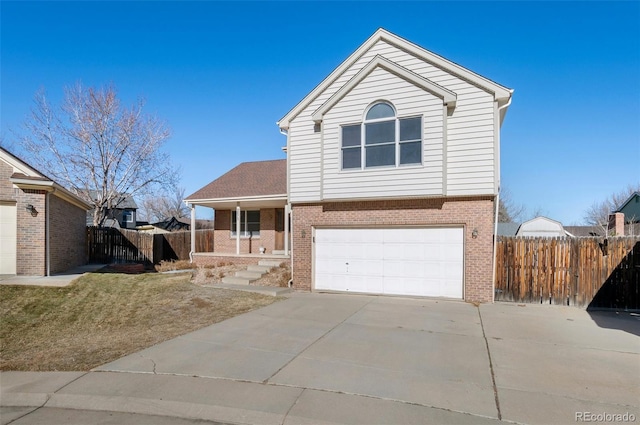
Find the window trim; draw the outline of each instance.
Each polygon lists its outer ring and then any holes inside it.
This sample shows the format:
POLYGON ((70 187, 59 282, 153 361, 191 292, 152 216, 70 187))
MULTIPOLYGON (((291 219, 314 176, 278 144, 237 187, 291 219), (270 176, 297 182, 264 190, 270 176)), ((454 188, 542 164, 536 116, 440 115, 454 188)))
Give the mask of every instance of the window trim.
POLYGON ((134 221, 134 211, 130 210, 123 210, 122 217, 124 223, 133 223, 134 221))
POLYGON ((379 100, 365 108, 362 121, 358 123, 352 123, 340 125, 340 171, 350 172, 351 171, 385 168, 418 167, 423 166, 424 146, 424 119, 423 115, 398 116, 397 110, 391 102, 379 100), (390 122, 394 121, 394 142, 389 142, 378 143, 366 145, 366 128, 367 124, 373 124, 381 122, 390 122), (394 144, 395 159, 394 164, 382 165, 375 165, 367 166, 366 159, 366 147, 391 145, 394 144), (400 122, 403 120, 420 118, 420 139, 400 140, 400 122), (401 144, 420 142, 420 162, 401 164, 401 144), (343 128, 356 125, 360 125, 360 146, 343 146, 343 128), (394 112, 394 116, 390 117, 376 118, 367 120, 366 117, 371 109, 375 106, 381 104, 385 104, 391 107, 394 112), (360 167, 344 167, 344 153, 345 149, 355 150, 360 149, 360 167))
MULTIPOLYGON (((260 209, 255 210, 241 210, 241 226, 240 239, 260 239, 260 228, 257 234, 253 234, 247 230, 249 222, 248 219, 248 212, 258 212, 259 218, 258 225, 260 225, 260 209), (244 227, 244 230, 241 229, 244 227)), ((231 210, 230 219, 230 238, 236 239, 236 229, 234 221, 236 214, 235 210, 231 210)))

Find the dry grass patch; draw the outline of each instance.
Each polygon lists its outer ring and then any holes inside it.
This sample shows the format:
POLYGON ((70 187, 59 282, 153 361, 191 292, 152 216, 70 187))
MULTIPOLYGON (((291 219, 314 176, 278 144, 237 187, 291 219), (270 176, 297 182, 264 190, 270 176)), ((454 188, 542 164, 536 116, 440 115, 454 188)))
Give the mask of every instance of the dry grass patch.
POLYGON ((274 268, 267 274, 266 274, 261 278, 257 280, 252 282, 251 285, 267 286, 276 287, 288 287, 288 283, 291 278, 290 262, 282 262, 278 268, 274 268))
POLYGON ((85 371, 123 356, 166 340, 274 302, 277 298, 249 293, 195 285, 190 282, 191 273, 168 274, 151 273, 136 275, 113 273, 92 273, 84 276, 68 287, 58 288, 15 286, 0 286, 0 370, 47 371, 85 371))

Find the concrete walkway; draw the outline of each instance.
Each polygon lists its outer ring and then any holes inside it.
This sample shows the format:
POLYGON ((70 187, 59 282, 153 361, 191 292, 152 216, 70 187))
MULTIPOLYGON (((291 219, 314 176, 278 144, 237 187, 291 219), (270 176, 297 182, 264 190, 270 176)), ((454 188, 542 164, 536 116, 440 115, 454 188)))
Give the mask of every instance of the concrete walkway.
POLYGON ((0 285, 21 285, 40 286, 61 287, 68 286, 73 281, 83 275, 84 273, 93 272, 105 267, 105 264, 87 264, 62 273, 54 274, 50 276, 26 276, 4 275, 0 275, 0 285))
POLYGON ((475 306, 461 302, 402 298, 296 293, 286 300, 179 337, 125 357, 86 373, 42 373, 4 372, 0 374, 2 424, 147 423, 326 424, 405 424, 576 423, 577 415, 631 415, 640 422, 640 317, 628 314, 590 313, 574 308, 533 305, 499 304, 475 306))

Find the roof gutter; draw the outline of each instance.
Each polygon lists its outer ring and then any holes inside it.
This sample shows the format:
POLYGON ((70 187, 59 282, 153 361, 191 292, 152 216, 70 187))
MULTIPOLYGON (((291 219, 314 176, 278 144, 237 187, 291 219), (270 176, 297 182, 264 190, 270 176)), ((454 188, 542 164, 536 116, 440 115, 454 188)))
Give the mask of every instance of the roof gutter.
POLYGON ((92 208, 92 206, 82 199, 67 190, 63 187, 51 180, 45 180, 47 181, 12 177, 10 180, 14 185, 22 189, 41 190, 56 194, 59 197, 86 211, 92 208))

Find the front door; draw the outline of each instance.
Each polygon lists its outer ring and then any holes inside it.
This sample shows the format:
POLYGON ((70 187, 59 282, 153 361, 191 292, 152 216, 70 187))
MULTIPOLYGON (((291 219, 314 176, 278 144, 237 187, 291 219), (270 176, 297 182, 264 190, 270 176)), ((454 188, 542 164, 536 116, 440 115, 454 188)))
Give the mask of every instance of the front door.
POLYGON ((280 208, 281 209, 276 209, 275 220, 276 220, 275 225, 275 245, 274 250, 284 250, 284 209, 280 208))

